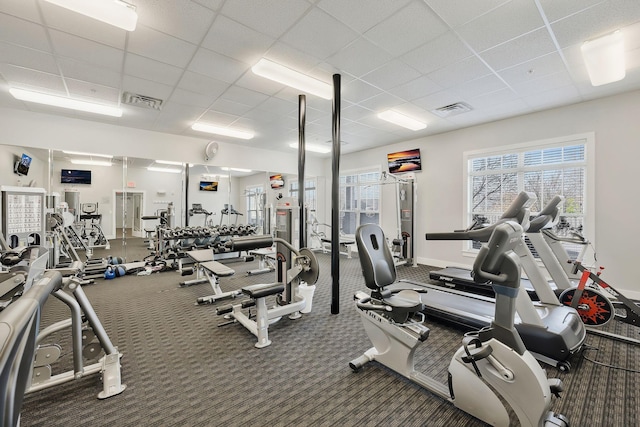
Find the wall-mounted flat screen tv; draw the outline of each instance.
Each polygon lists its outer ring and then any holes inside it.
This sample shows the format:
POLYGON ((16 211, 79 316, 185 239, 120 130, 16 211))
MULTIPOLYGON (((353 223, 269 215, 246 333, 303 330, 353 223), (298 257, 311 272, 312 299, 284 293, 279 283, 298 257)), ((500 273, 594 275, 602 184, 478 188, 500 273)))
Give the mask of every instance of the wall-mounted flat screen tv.
POLYGON ((66 184, 91 184, 91 170, 81 170, 61 169, 61 183, 66 184))
POLYGON ((421 158, 419 149, 413 149, 387 154, 389 173, 399 173, 421 171, 421 158))
POLYGON ((270 175, 270 184, 272 189, 279 189, 284 187, 284 180, 282 176, 282 174, 278 174, 274 175, 270 175))
POLYGON ((26 154, 22 154, 21 158, 15 163, 14 168, 14 172, 19 175, 24 176, 26 176, 28 173, 32 159, 31 157, 26 154))
POLYGON ((200 191, 218 191, 218 182, 210 181, 200 181, 199 186, 200 191))

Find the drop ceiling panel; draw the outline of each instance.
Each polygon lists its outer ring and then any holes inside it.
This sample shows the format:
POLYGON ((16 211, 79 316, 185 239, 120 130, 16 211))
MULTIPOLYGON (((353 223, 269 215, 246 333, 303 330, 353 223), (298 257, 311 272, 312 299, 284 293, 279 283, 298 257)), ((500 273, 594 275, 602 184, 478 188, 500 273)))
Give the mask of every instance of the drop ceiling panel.
POLYGON ((474 114, 481 114, 485 109, 496 105, 514 101, 518 99, 518 94, 512 89, 506 88, 483 94, 475 97, 469 98, 467 102, 476 113, 474 114))
POLYGON ((178 67, 186 67, 196 51, 196 46, 187 42, 160 32, 152 28, 142 25, 138 25, 135 31, 130 33, 128 43, 128 51, 152 59, 178 67))
POLYGON ((473 80, 477 78, 492 74, 492 70, 487 67, 481 60, 474 56, 444 67, 426 75, 432 80, 432 81, 441 86, 447 88, 455 86, 464 82, 473 80))
POLYGON ((420 77, 420 73, 404 63, 398 60, 391 60, 379 68, 363 76, 362 79, 376 87, 386 90, 390 89, 416 79, 420 77))
POLYGON ((247 105, 231 101, 223 98, 219 98, 210 105, 210 109, 217 111, 223 111, 233 115, 242 116, 248 112, 253 108, 247 105))
POLYGON ((396 0, 392 1, 384 0, 352 0, 348 1, 338 0, 322 0, 317 3, 317 6, 359 33, 363 33, 374 26, 386 19, 408 3, 410 0, 396 0))
POLYGON ((0 40, 10 43, 43 51, 48 52, 50 48, 45 29, 41 25, 9 15, 4 14, 0 14, 0 40))
POLYGON ((203 110, 207 109, 214 101, 211 97, 204 94, 188 91, 183 89, 177 88, 173 90, 168 101, 172 102, 176 102, 183 105, 187 105, 192 106, 199 107, 203 110))
POLYGON ((495 75, 491 74, 456 86, 456 90, 464 99, 469 99, 499 90, 507 88, 507 86, 504 81, 495 75))
POLYGON ((249 70, 233 83, 237 86, 237 87, 247 89, 270 96, 274 95, 282 89, 282 85, 281 84, 265 78, 256 75, 249 70))
POLYGON ((384 51, 364 38, 360 37, 352 43, 347 46, 328 59, 342 72, 346 72, 356 77, 359 77, 376 69, 388 62, 392 57, 392 55, 384 51))
POLYGON ((211 50, 251 65, 255 64, 261 57, 263 52, 267 50, 274 42, 274 39, 251 29, 224 16, 218 16, 202 42, 201 46, 211 50))
POLYGON ((580 101, 580 93, 574 85, 554 88, 553 90, 536 93, 523 97, 524 102, 533 108, 538 109, 543 109, 552 108, 580 101))
POLYGON ((192 1, 158 0, 136 0, 136 5, 139 18, 139 24, 151 27, 163 33, 194 44, 199 44, 206 33, 216 13, 210 9, 192 1))
POLYGON ((274 2, 249 0, 234 0, 232 1, 227 1, 221 9, 221 13, 251 28, 275 38, 279 38, 301 18, 306 14, 311 4, 305 0, 281 0, 274 4, 274 2))
POLYGON ((539 0, 542 7, 549 22, 553 22, 571 15, 575 14, 592 7, 595 5, 606 2, 603 0, 566 0, 562 1, 552 0, 539 0))
POLYGON ((442 90, 442 87, 438 85, 426 76, 421 76, 413 80, 389 90, 388 92, 400 98, 410 101, 442 90))
POLYGON ((118 105, 120 100, 120 93, 119 89, 79 80, 68 78, 64 79, 64 80, 71 97, 85 100, 114 105, 118 105))
POLYGON ((27 49, 13 44, 0 42, 0 62, 28 68, 37 69, 45 72, 58 73, 55 57, 49 53, 33 49, 27 49))
POLYGON ((98 67, 102 67, 110 70, 121 71, 125 53, 121 50, 55 30, 50 30, 50 34, 54 50, 58 55, 79 61, 88 63, 98 67))
POLYGON ((557 73, 566 69, 563 61, 559 54, 554 52, 514 66, 500 70, 498 74, 510 85, 522 83, 550 74, 557 73))
POLYGON ((176 85, 182 76, 183 70, 184 69, 134 54, 130 53, 126 55, 124 65, 124 73, 133 76, 172 86, 176 85))
POLYGON ((638 22, 640 19, 640 4, 634 1, 624 0, 611 0, 606 2, 600 3, 595 6, 556 22, 551 25, 559 43, 560 47, 564 48, 576 44, 581 44, 585 41, 604 35, 638 22))
POLYGON ((209 96, 214 99, 221 95, 226 90, 230 87, 230 84, 201 74, 190 71, 185 71, 177 87, 189 91, 203 94, 209 96))
POLYGON ((484 51, 480 53, 481 58, 491 67, 495 70, 499 70, 517 65, 548 54, 557 51, 554 43, 546 28, 541 28, 484 51))
POLYGON ((450 31, 404 55, 400 58, 422 73, 427 74, 450 64, 458 62, 473 55, 473 53, 459 38, 454 32, 450 31))
POLYGON ((1 6, 2 12, 13 16, 31 21, 40 24, 42 23, 40 17, 37 6, 35 0, 21 0, 19 1, 5 1, 1 6))
POLYGON ((366 32, 365 37, 395 56, 401 55, 417 47, 434 39, 447 31, 447 27, 442 22, 428 7, 421 2, 412 2, 407 6, 400 10, 395 14, 366 32))
POLYGON ((560 72, 553 74, 547 75, 540 78, 513 86, 513 88, 520 96, 524 97, 562 87, 572 85, 573 81, 567 72, 560 72))
POLYGON ((107 86, 116 87, 120 86, 122 77, 121 73, 117 71, 104 68, 69 58, 58 58, 58 63, 63 76, 107 86))
POLYGON ((458 34, 476 51, 482 51, 515 38, 521 35, 539 28, 543 26, 544 22, 539 14, 534 1, 528 0, 511 0, 462 26, 457 29, 458 34))
POLYGON ((249 106, 254 107, 260 104, 270 98, 266 95, 265 94, 254 91, 236 86, 232 86, 222 95, 222 99, 249 106))
POLYGON ((358 37, 358 34, 326 13, 318 9, 313 9, 295 24, 287 33, 282 36, 281 40, 286 43, 300 50, 312 52, 320 59, 326 58, 334 54, 353 41, 358 37))
POLYGON ((472 20, 511 0, 491 0, 458 2, 447 0, 424 0, 439 17, 445 21, 450 26, 454 28, 472 20))
POLYGON ((16 87, 26 89, 30 88, 40 92, 62 94, 66 95, 66 89, 62 78, 57 74, 41 72, 41 71, 19 67, 8 64, 0 64, 0 73, 11 87, 16 87))
POLYGON ((342 89, 341 93, 343 99, 350 101, 357 104, 362 102, 367 99, 371 98, 378 95, 382 93, 381 90, 362 80, 358 79, 355 79, 350 82, 342 85, 342 89))
POLYGON ((249 67, 247 65, 236 60, 219 54, 210 50, 201 48, 196 53, 188 68, 191 71, 211 77, 228 83, 232 83, 240 77, 249 67))

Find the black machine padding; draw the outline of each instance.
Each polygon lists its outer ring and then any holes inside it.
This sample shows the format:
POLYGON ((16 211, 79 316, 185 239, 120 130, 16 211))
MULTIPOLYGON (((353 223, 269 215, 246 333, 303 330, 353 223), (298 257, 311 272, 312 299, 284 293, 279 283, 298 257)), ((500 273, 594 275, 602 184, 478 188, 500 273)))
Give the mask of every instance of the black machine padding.
POLYGON ((366 286, 371 289, 377 290, 392 284, 396 281, 396 271, 391 252, 387 245, 382 230, 379 226, 372 224, 364 224, 359 227, 356 232, 356 242, 358 249, 361 266, 366 286))
POLYGON ((235 237, 228 241, 227 245, 231 251, 247 251, 255 249, 270 247, 274 245, 274 238, 270 235, 253 235, 247 236, 235 237))
POLYGON ((250 297, 255 299, 277 294, 284 292, 284 284, 280 283, 276 283, 272 284, 259 284, 247 286, 242 288, 242 292, 246 294, 250 297))

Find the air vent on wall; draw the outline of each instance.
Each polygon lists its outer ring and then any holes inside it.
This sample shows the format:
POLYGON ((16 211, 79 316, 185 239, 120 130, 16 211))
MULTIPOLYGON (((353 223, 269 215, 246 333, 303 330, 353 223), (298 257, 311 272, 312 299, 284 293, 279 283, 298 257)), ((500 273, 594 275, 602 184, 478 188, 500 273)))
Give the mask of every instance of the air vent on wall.
POLYGON ((432 110, 433 113, 443 118, 452 116, 468 112, 472 110, 471 106, 463 102, 456 103, 445 106, 432 110))
POLYGON ((123 92, 123 103, 149 109, 161 110, 163 102, 163 100, 143 95, 127 92, 123 92))

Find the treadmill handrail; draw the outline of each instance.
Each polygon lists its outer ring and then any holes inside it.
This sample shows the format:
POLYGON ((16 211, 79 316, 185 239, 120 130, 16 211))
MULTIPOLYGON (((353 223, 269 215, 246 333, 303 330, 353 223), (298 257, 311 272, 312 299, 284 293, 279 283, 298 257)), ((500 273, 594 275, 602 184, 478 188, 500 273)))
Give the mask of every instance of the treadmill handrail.
POLYGON ((471 240, 481 242, 487 242, 496 226, 508 221, 514 221, 521 225, 526 232, 529 226, 530 207, 537 200, 537 196, 533 193, 522 191, 518 195, 503 214, 498 221, 484 228, 450 232, 440 233, 425 233, 425 240, 471 240))

